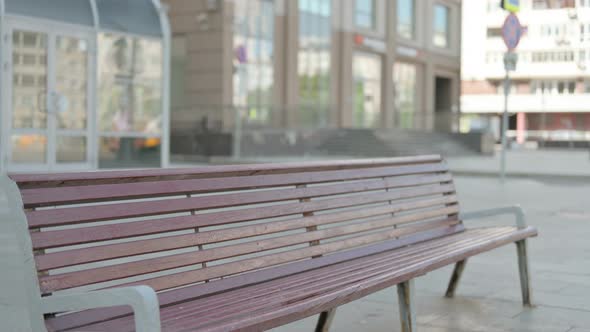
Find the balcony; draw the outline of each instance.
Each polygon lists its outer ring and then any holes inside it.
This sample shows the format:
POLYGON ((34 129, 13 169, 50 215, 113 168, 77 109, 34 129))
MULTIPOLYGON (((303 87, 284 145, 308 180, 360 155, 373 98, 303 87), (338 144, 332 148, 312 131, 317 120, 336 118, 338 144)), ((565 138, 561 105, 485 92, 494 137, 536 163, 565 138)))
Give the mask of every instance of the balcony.
MULTIPOLYGON (((547 95, 535 94, 511 94, 508 103, 508 109, 512 112, 539 113, 539 112, 562 113, 581 113, 590 112, 590 94, 575 94, 565 95, 551 94, 547 95)), ((503 111, 504 107, 504 96, 501 94, 491 94, 487 95, 463 95, 461 98, 461 109, 463 113, 498 113, 503 111)))

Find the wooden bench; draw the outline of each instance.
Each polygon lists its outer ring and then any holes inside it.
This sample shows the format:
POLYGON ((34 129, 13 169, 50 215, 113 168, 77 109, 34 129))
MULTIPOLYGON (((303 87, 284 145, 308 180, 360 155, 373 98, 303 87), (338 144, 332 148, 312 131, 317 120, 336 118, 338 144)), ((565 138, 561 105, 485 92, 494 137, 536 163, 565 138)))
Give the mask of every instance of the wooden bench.
POLYGON ((438 155, 390 159, 199 167, 195 168, 26 175, 12 175, 1 180, 14 210, 2 218, 10 220, 21 237, 31 321, 35 331, 202 331, 265 330, 320 313, 317 331, 327 331, 337 307, 387 287, 397 285, 403 331, 416 331, 412 279, 449 264, 456 264, 446 295, 452 297, 468 257, 511 243, 517 243, 523 302, 530 306, 530 296, 525 238, 537 235, 535 228, 525 226, 523 211, 515 207, 460 214, 455 188, 446 164, 438 155), (518 221, 515 226, 464 228, 463 219, 513 213, 518 221))

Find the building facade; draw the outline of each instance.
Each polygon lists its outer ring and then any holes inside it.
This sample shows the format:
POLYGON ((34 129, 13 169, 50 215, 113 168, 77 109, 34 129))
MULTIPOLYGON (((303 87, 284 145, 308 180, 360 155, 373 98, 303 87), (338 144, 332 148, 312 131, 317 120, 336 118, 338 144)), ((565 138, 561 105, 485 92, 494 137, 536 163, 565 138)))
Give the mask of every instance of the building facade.
MULTIPOLYGON (((521 11, 518 16, 526 31, 516 51, 518 58, 517 70, 511 73, 512 82, 508 104, 511 115, 510 119, 509 134, 520 143, 527 141, 552 142, 569 142, 583 145, 590 140, 590 48, 590 0, 521 0, 521 11)), ((507 14, 500 7, 497 0, 479 0, 464 3, 464 14, 463 23, 463 51, 461 111, 472 116, 470 121, 465 121, 464 125, 472 129, 489 126, 498 135, 500 127, 499 116, 504 107, 503 84, 504 74, 503 56, 506 49, 501 36, 501 27, 507 14), (480 24, 483 16, 486 25, 480 24)))
POLYGON ((172 131, 193 129, 230 131, 238 125, 250 128, 395 128, 452 130, 451 114, 459 109, 461 23, 461 2, 457 0, 247 0, 164 0, 168 4, 172 31, 172 131))

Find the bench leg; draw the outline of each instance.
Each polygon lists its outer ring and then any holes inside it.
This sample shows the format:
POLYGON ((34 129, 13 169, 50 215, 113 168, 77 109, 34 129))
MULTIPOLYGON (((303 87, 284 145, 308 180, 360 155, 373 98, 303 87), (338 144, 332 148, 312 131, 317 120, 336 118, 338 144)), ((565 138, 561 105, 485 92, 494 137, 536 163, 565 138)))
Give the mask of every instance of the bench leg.
POLYGON ((461 277, 466 264, 466 260, 462 260, 462 261, 457 262, 455 266, 450 280, 448 286, 445 296, 448 298, 453 298, 457 287, 461 277))
POLYGON ((336 312, 336 308, 334 308, 327 311, 321 312, 316 326, 315 332, 328 332, 336 312))
POLYGON ((531 297, 530 279, 529 274, 529 269, 526 240, 524 239, 516 242, 518 258, 518 262, 520 278, 522 297, 523 305, 528 307, 532 306, 531 297))
POLYGON ((414 294, 414 283, 413 279, 408 281, 404 282, 397 285, 397 289, 399 306, 400 313, 401 331, 404 332, 417 332, 416 323, 416 319, 414 307, 414 302, 413 298, 414 294))

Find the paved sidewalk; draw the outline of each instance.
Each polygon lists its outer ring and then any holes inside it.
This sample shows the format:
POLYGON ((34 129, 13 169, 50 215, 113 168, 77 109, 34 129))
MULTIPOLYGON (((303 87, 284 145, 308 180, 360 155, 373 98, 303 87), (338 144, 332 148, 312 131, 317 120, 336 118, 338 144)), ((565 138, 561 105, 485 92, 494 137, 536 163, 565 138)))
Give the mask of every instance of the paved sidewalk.
MULTIPOLYGON (((515 177, 555 177, 578 178, 586 178, 590 179, 590 152, 586 150, 511 150, 507 152, 506 165, 507 175, 515 177)), ((496 152, 495 156, 490 156, 451 157, 447 158, 448 163, 455 174, 493 176, 498 176, 500 167, 500 153, 496 152)))
MULTIPOLYGON (((540 237, 529 240, 529 246, 531 265, 534 309, 523 309, 520 303, 520 293, 515 246, 509 246, 472 258, 468 262, 455 299, 445 299, 443 295, 451 272, 450 267, 430 273, 416 281, 417 297, 417 320, 420 332, 505 332, 590 332, 590 246, 588 240, 590 233, 590 183, 572 186, 555 183, 543 183, 525 179, 512 180, 505 185, 500 185, 497 180, 489 178, 458 177, 457 185, 464 211, 516 203, 520 203, 526 210, 529 224, 538 226, 540 237)), ((333 324, 333 331, 399 331, 397 297, 395 288, 390 288, 339 308, 333 324)), ((275 330, 283 332, 312 330, 316 318, 312 317, 275 330)), ((474 225, 512 222, 507 218, 500 220, 472 221, 468 223, 474 225)))

